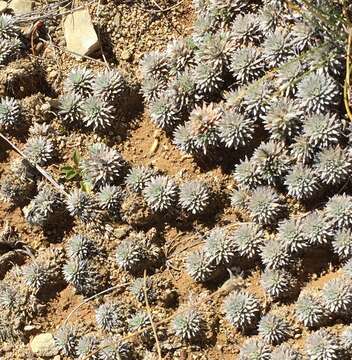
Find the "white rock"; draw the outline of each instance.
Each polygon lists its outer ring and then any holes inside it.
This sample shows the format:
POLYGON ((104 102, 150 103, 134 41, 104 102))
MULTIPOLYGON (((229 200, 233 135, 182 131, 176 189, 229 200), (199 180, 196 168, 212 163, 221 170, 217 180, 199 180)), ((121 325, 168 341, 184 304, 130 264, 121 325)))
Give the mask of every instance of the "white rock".
POLYGON ((8 3, 6 1, 2 1, 2 0, 0 2, 0 13, 4 12, 7 8, 8 7, 8 3))
POLYGON ((78 10, 71 14, 66 17, 64 21, 64 34, 66 42, 67 48, 70 51, 80 55, 88 55, 97 50, 100 46, 98 38, 93 25, 91 17, 87 9, 81 9, 83 10, 78 10))
POLYGON ((9 4, 9 8, 10 8, 14 11, 15 15, 21 15, 26 14, 32 11, 33 7, 33 1, 31 0, 12 0, 9 4))
POLYGON ((55 344, 54 338, 53 337, 51 333, 43 333, 34 337, 30 343, 30 347, 33 353, 41 357, 52 357, 58 354, 58 350, 55 344))

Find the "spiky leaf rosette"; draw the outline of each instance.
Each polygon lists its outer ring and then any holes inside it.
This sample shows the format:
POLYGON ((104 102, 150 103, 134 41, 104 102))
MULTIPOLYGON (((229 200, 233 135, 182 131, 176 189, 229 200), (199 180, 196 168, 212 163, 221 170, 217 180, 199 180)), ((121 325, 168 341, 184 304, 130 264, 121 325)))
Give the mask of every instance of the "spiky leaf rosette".
POLYGON ((82 103, 82 100, 79 95, 73 93, 73 94, 68 93, 63 95, 59 97, 59 112, 58 112, 60 117, 65 123, 70 124, 74 124, 78 125, 81 119, 82 115, 82 111, 81 107, 82 103))
POLYGON ((84 335, 79 339, 77 347, 77 351, 78 359, 97 360, 101 359, 100 358, 99 344, 99 340, 93 335, 84 335), (94 356, 89 354, 94 353, 94 356))
POLYGON ((296 302, 295 307, 295 313, 296 319, 300 322, 305 326, 309 328, 313 328, 321 326, 324 320, 328 314, 322 304, 320 299, 316 296, 307 292, 302 291, 296 302))
POLYGON ((235 209, 239 211, 244 211, 248 210, 248 201, 249 197, 247 192, 242 189, 234 189, 230 195, 230 198, 231 206, 235 209))
POLYGON ((10 39, 16 37, 18 32, 18 29, 15 23, 15 17, 11 15, 5 14, 0 14, 0 38, 6 39, 10 39))
POLYGON ((219 93, 222 87, 224 82, 223 77, 223 70, 219 67, 212 66, 212 63, 200 62, 196 67, 194 71, 194 75, 196 83, 196 88, 197 92, 196 97, 198 100, 202 100, 208 96, 213 95, 219 93))
POLYGON ((271 82, 261 80, 250 84, 248 86, 244 91, 243 104, 246 112, 249 116, 253 116, 256 120, 262 118, 266 113, 270 103, 274 89, 271 82))
POLYGON ((185 265, 187 273, 192 277, 192 279, 198 282, 204 282, 210 279, 214 272, 215 268, 214 264, 212 260, 204 250, 197 250, 189 255, 186 260, 185 265))
POLYGON ((205 154, 213 147, 217 146, 219 141, 217 131, 217 127, 219 120, 221 114, 220 109, 214 106, 214 102, 207 105, 204 102, 202 107, 196 106, 190 115, 189 119, 191 131, 194 141, 194 147, 205 154))
POLYGON ((341 349, 338 343, 338 339, 330 333, 325 329, 321 329, 308 336, 305 346, 306 353, 309 360, 337 360, 341 359, 340 354, 341 349))
POLYGON ((97 293, 102 290, 104 285, 101 277, 97 271, 87 262, 85 261, 69 260, 63 267, 63 275, 66 282, 74 287, 78 293, 88 297, 97 293))
POLYGON ((295 254, 300 252, 305 249, 308 245, 307 241, 304 237, 301 229, 301 225, 299 221, 294 219, 288 219, 281 222, 278 227, 277 239, 283 246, 289 254, 295 254))
POLYGON ((117 180, 121 174, 121 169, 123 165, 123 159, 119 152, 113 149, 102 143, 95 143, 90 146, 88 152, 87 158, 81 161, 80 165, 84 179, 91 183, 93 187, 99 188, 107 184, 111 184, 117 180))
POLYGON ((44 264, 40 263, 30 263, 32 264, 25 265, 21 267, 22 273, 23 278, 26 285, 36 291, 38 291, 44 288, 49 284, 50 280, 50 276, 49 269, 44 264))
POLYGON ((179 203, 182 209, 192 214, 199 214, 205 211, 209 204, 210 199, 211 195, 209 187, 204 183, 200 181, 192 181, 184 183, 180 186, 179 199, 179 203))
POLYGON ((194 71, 188 71, 188 70, 180 74, 171 82, 169 86, 171 94, 169 95, 175 100, 173 100, 176 105, 177 110, 189 111, 193 107, 197 93, 197 87, 196 80, 194 76, 194 71))
POLYGON ((210 14, 215 17, 217 23, 221 24, 223 23, 227 24, 231 22, 236 15, 245 13, 249 10, 250 6, 250 0, 209 0, 209 10, 210 14))
POLYGON ((44 185, 35 197, 31 201, 27 206, 23 208, 24 217, 29 224, 34 225, 45 227, 54 213, 61 207, 62 203, 62 199, 59 193, 51 187, 47 185, 44 185))
POLYGON ((271 347, 260 339, 252 338, 248 338, 244 343, 240 349, 239 359, 242 360, 271 360, 271 347))
POLYGON ((352 258, 350 259, 346 262, 342 268, 342 271, 345 276, 351 279, 352 279, 352 258))
POLYGON ((266 342, 272 344, 279 344, 284 341, 292 335, 292 329, 288 322, 281 317, 269 313, 262 317, 258 325, 258 332, 262 339, 266 342))
POLYGON ((217 30, 219 30, 219 25, 213 15, 212 15, 207 12, 203 16, 196 18, 194 23, 193 30, 192 38, 197 46, 197 48, 202 41, 203 41, 203 37, 207 34, 212 34, 216 33, 217 30))
POLYGON ((344 70, 345 62, 344 53, 336 44, 330 43, 329 41, 324 43, 324 45, 320 45, 314 49, 310 49, 309 54, 307 61, 309 68, 316 69, 317 74, 329 75, 335 77, 340 77, 344 70))
POLYGON ((113 113, 114 109, 112 105, 111 105, 101 98, 96 96, 91 96, 87 98, 82 102, 82 119, 86 127, 91 127, 95 130, 100 129, 104 129, 111 126, 111 124, 114 119, 113 113))
POLYGON ((251 81, 258 79, 262 75, 264 71, 264 65, 262 61, 261 54, 256 48, 252 48, 241 48, 237 50, 233 53, 230 64, 230 69, 237 83, 241 85, 246 84, 251 81))
POLYGON ((350 229, 341 229, 336 233, 332 242, 333 251, 338 255, 340 259, 348 259, 352 257, 352 234, 350 229))
POLYGON ((303 218, 301 225, 301 228, 303 235, 306 239, 311 245, 323 245, 328 243, 333 235, 333 230, 330 223, 326 221, 325 217, 323 212, 313 211, 303 218))
POLYGON ((79 68, 75 69, 72 69, 64 82, 64 87, 66 92, 75 94, 81 98, 85 98, 92 94, 93 90, 92 87, 94 76, 92 71, 86 68, 79 68))
POLYGON ((10 60, 14 58, 19 54, 21 47, 21 42, 19 39, 15 38, 10 39, 0 38, 0 65, 6 65, 10 60))
POLYGON ((267 131, 269 131, 271 139, 279 141, 285 141, 289 140, 300 131, 301 119, 300 121, 301 112, 295 102, 287 98, 282 98, 271 102, 270 107, 269 107, 265 116, 263 116, 264 126, 267 131))
POLYGON ((146 185, 142 193, 149 207, 153 210, 159 212, 170 210, 171 207, 175 204, 177 195, 177 187, 173 180, 167 176, 158 175, 151 178, 149 182, 146 185))
POLYGON ((191 154, 195 153, 197 149, 196 148, 195 140, 193 134, 192 122, 187 122, 183 125, 179 125, 176 129, 173 134, 174 137, 173 142, 177 147, 181 151, 187 154, 191 154))
POLYGON ((305 135, 300 135, 294 139, 294 142, 289 146, 290 148, 291 156, 297 163, 308 164, 313 160, 315 153, 316 149, 315 148, 311 143, 308 137, 304 136, 305 135))
POLYGON ((116 261, 119 267, 125 270, 133 272, 137 272, 141 267, 143 263, 147 261, 147 255, 145 247, 140 238, 137 236, 135 237, 131 237, 121 242, 116 249, 116 261))
POLYGON ((276 239, 270 239, 262 246, 260 255, 263 263, 266 267, 270 269, 277 270, 282 269, 288 267, 291 263, 291 259, 290 255, 284 247, 283 244, 276 239))
POLYGON ((72 259, 81 261, 94 256, 98 254, 98 250, 97 245, 94 240, 87 236, 79 234, 74 235, 68 240, 66 248, 67 255, 72 259))
POLYGON ((148 302, 154 301, 157 295, 153 288, 153 283, 151 278, 146 278, 146 281, 144 281, 144 278, 136 278, 132 283, 129 288, 129 290, 139 302, 144 303, 145 301, 145 291, 146 291, 148 302))
POLYGON ((347 327, 346 327, 341 334, 340 339, 342 347, 343 347, 347 354, 352 355, 352 325, 351 325, 347 327))
POLYGON ((170 129, 174 128, 181 119, 180 114, 180 109, 177 104, 175 97, 173 93, 169 91, 164 91, 166 92, 161 93, 158 98, 157 98, 149 104, 149 110, 150 116, 153 122, 159 127, 163 129, 170 129))
POLYGON ((207 255, 216 265, 221 264, 226 264, 231 263, 235 255, 234 243, 231 237, 228 236, 227 232, 224 228, 216 227, 211 230, 207 235, 205 241, 204 249, 207 255))
POLYGON ((289 295, 291 291, 295 285, 295 280, 292 275, 288 272, 284 270, 275 270, 267 269, 262 273, 260 282, 262 287, 269 296, 274 300, 278 300, 284 298, 289 295))
POLYGON ((276 29, 280 22, 281 18, 281 14, 280 10, 274 5, 272 4, 268 4, 266 5, 260 9, 258 21, 260 30, 264 33, 271 33, 275 32, 276 29))
POLYGON ((240 162, 236 167, 233 173, 233 176, 237 183, 239 187, 250 190, 253 189, 262 184, 260 174, 257 166, 255 162, 246 158, 240 162))
POLYGON ((327 185, 336 185, 341 184, 349 178, 352 172, 352 162, 351 158, 348 153, 343 149, 338 146, 336 147, 324 149, 317 155, 315 167, 316 171, 317 171, 322 182, 327 185))
POLYGON ((230 239, 232 240, 235 251, 242 257, 248 259, 252 259, 258 256, 260 252, 260 248, 263 243, 264 239, 264 234, 262 230, 258 225, 251 223, 243 223, 232 233, 230 239))
POLYGON ((314 73, 311 73, 303 78, 297 85, 297 97, 302 109, 308 113, 325 113, 329 111, 337 105, 337 98, 340 93, 338 86, 334 79, 327 75, 314 73))
POLYGON ((274 349, 271 355, 271 360, 303 360, 303 358, 302 354, 292 347, 286 343, 284 343, 274 349))
POLYGON ((255 326, 258 320, 260 309, 260 305, 258 299, 253 295, 249 293, 242 291, 234 291, 225 298, 223 304, 223 310, 225 314, 225 318, 236 328, 242 331, 245 331, 255 326))
POLYGON ((331 224, 339 228, 349 228, 352 224, 352 197, 348 195, 344 194, 340 195, 337 194, 330 198, 325 207, 325 215, 327 220, 331 222, 331 224))
POLYGON ((149 104, 151 102, 155 101, 160 95, 162 93, 167 89, 167 87, 164 81, 160 79, 152 78, 145 78, 147 79, 143 79, 143 81, 141 85, 141 92, 143 96, 145 103, 149 104))
POLYGON ((48 138, 41 136, 33 136, 28 139, 23 152, 26 157, 32 165, 37 165, 42 166, 48 164, 52 159, 54 155, 54 146, 52 141, 48 138))
POLYGON ((55 343, 56 346, 63 355, 71 357, 75 357, 76 355, 76 348, 78 344, 78 332, 76 328, 71 325, 63 325, 58 329, 54 335, 54 339, 55 343))
POLYGON ((312 198, 316 194, 319 187, 319 180, 316 176, 316 173, 310 168, 298 163, 298 164, 293 167, 286 177, 285 184, 287 186, 288 194, 289 195, 299 200, 306 200, 312 198))
POLYGON ((247 146, 253 138, 255 127, 253 119, 248 118, 234 110, 225 110, 221 116, 217 124, 217 129, 219 138, 222 143, 224 143, 225 147, 234 149, 235 150, 242 146, 247 146))
POLYGON ((149 78, 153 78, 160 79, 164 81, 168 80, 169 67, 169 63, 168 58, 166 53, 162 53, 157 51, 153 51, 144 55, 144 56, 140 63, 140 67, 142 75, 144 79, 149 78))
POLYGON ((251 160, 256 163, 258 167, 258 171, 261 173, 261 177, 266 184, 271 185, 276 185, 281 183, 283 177, 285 176, 289 169, 289 160, 286 152, 282 144, 277 143, 273 141, 265 142, 261 143, 255 151, 251 160))
POLYGON ((210 5, 210 1, 208 0, 192 0, 192 4, 197 15, 197 17, 201 17, 207 14, 209 10, 208 6, 210 5))
POLYGON ((117 211, 118 206, 122 200, 123 198, 123 192, 121 188, 117 186, 111 185, 106 185, 102 187, 101 188, 97 194, 97 200, 99 207, 105 210, 107 210, 111 213, 115 211, 117 211))
POLYGON ((0 129, 3 130, 13 130, 19 125, 20 119, 21 110, 19 102, 15 98, 5 97, 0 99, 0 129))
POLYGON ((125 180, 127 186, 133 191, 137 192, 141 192, 145 187, 148 181, 155 175, 155 171, 151 168, 142 165, 140 166, 136 166, 130 169, 130 170, 125 180))
POLYGON ((171 324, 172 330, 174 331, 175 335, 186 341, 199 340, 201 339, 204 333, 206 325, 205 321, 201 313, 196 308, 190 307, 176 315, 171 324))
POLYGON ((50 124, 46 124, 34 123, 29 129, 29 134, 32 136, 41 136, 45 137, 48 136, 53 136, 55 135, 55 131, 54 130, 51 126, 50 124))
POLYGON ((336 117, 336 114, 326 113, 328 114, 313 114, 308 117, 305 121, 303 127, 303 134, 308 140, 311 145, 317 148, 325 148, 331 145, 337 144, 342 134, 342 124, 341 120, 336 117))
POLYGON ((298 60, 294 60, 280 66, 276 74, 276 81, 278 85, 280 91, 284 93, 287 96, 296 94, 298 80, 301 76, 304 70, 303 64, 298 60))
POLYGON ((248 208, 250 212, 253 221, 260 224, 267 225, 274 223, 278 221, 283 210, 283 206, 277 193, 274 189, 267 187, 259 187, 253 191, 248 203, 248 208))
POLYGON ((3 311, 4 310, 14 313, 16 313, 19 311, 22 304, 21 303, 20 294, 18 293, 18 289, 15 289, 14 287, 7 284, 2 283, 0 289, 0 308, 1 306, 3 311))
POLYGON ((25 180, 16 174, 11 173, 7 176, 3 176, 0 181, 0 199, 3 201, 12 205, 15 205, 21 202, 28 197, 28 193, 29 193, 32 187, 33 183, 25 180))
POLYGON ((70 215, 76 217, 80 220, 85 223, 91 223, 98 220, 98 215, 97 204, 95 198, 90 194, 82 191, 78 189, 74 189, 68 196, 66 200, 66 205, 70 215))
MULTIPOLYGON (((128 319, 128 326, 129 332, 133 333, 134 332, 139 331, 151 325, 149 316, 147 312, 142 310, 137 312, 128 319)), ((142 335, 142 340, 143 338, 147 340, 151 337, 148 336, 152 334, 149 330, 145 330, 141 335, 142 335)))
POLYGON ((258 44, 263 39, 263 34, 260 28, 258 18, 249 13, 250 14, 240 15, 236 17, 232 25, 232 34, 237 43, 245 45, 251 44, 258 44))
POLYGON ((181 38, 172 41, 168 44, 166 52, 169 58, 170 66, 170 71, 174 74, 179 74, 191 68, 195 65, 194 53, 196 46, 191 38, 181 38))
POLYGON ((288 60, 293 54, 292 49, 290 45, 290 34, 285 32, 280 29, 276 29, 273 33, 269 34, 263 44, 263 56, 266 62, 272 67, 276 67, 288 60))
POLYGON ((316 45, 318 41, 318 32, 314 25, 310 23, 301 21, 293 25, 292 31, 292 35, 293 39, 292 41, 294 45, 295 50, 299 53, 316 45))
POLYGON ((98 327, 108 332, 123 332, 124 326, 124 322, 125 320, 123 315, 120 306, 114 303, 102 303, 96 310, 95 314, 96 316, 96 320, 98 327))
POLYGON ((128 342, 125 342, 117 336, 113 337, 108 337, 103 340, 101 344, 102 349, 100 353, 101 353, 101 360, 130 360, 133 356, 132 344, 128 342))
POLYGON ((114 69, 106 69, 98 74, 95 79, 93 86, 93 91, 95 96, 103 99, 108 102, 114 101, 122 94, 126 91, 126 83, 124 78, 118 70, 114 69))
POLYGON ((324 307, 332 313, 336 315, 342 315, 349 311, 352 305, 352 284, 350 279, 343 277, 330 280, 326 283, 321 292, 324 307))
POLYGON ((205 34, 197 52, 198 61, 203 62, 209 64, 214 68, 218 68, 223 69, 228 68, 230 61, 235 49, 235 43, 232 32, 227 31, 219 31, 214 34, 205 34))

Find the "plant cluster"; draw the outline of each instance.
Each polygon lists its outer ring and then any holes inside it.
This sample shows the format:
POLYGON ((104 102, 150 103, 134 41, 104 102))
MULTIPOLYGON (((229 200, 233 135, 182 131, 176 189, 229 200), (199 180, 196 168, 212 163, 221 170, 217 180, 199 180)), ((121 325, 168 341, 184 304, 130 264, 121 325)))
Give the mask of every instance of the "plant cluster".
MULTIPOLYGON (((196 0, 197 17, 193 33, 187 37, 171 42, 164 51, 154 51, 145 55, 141 61, 140 68, 143 77, 142 92, 152 120, 157 126, 173 132, 174 142, 181 151, 195 155, 209 155, 217 148, 245 148, 250 145, 257 127, 255 123, 261 123, 269 133, 271 140, 290 143, 296 151, 291 154, 294 162, 304 155, 299 148, 298 140, 301 136, 303 141, 314 152, 335 143, 341 135, 341 123, 336 112, 337 106, 341 100, 341 92, 338 86, 338 78, 331 69, 339 67, 342 61, 343 44, 340 38, 333 43, 324 21, 315 21, 296 10, 305 5, 299 1, 297 8, 280 5, 276 2, 269 2, 260 7, 247 2, 243 5, 238 2, 206 1, 200 6, 196 0), (269 70, 274 74, 272 78, 264 76, 269 70), (321 62, 316 60, 327 51, 321 62), (223 91, 230 89, 230 96, 223 91), (328 50, 335 45, 335 51, 328 50)), ((264 167, 262 174, 264 184, 281 174, 264 167)))
POLYGON ((84 67, 71 70, 64 83, 65 95, 61 96, 59 100, 59 109, 58 114, 64 123, 76 126, 82 126, 96 130, 102 130, 114 126, 115 116, 115 107, 118 101, 120 101, 127 90, 127 83, 122 74, 116 69, 105 70, 95 75, 90 69, 84 67))
POLYGON ((61 194, 55 189, 50 185, 39 183, 38 185, 39 191, 36 196, 32 199, 28 205, 23 208, 23 212, 25 220, 31 225, 34 225, 44 227, 53 222, 55 217, 62 212, 63 206, 63 200, 61 194))
POLYGON ((160 254, 160 248, 155 244, 153 242, 149 235, 141 231, 142 232, 131 232, 126 239, 120 242, 116 249, 115 257, 117 265, 122 269, 128 271, 132 273, 137 273, 144 269, 149 268, 153 266, 158 262, 160 254))
POLYGON ((16 23, 16 20, 14 16, 7 14, 0 14, 0 66, 8 64, 12 60, 21 52, 22 42, 20 38, 20 30, 16 23))

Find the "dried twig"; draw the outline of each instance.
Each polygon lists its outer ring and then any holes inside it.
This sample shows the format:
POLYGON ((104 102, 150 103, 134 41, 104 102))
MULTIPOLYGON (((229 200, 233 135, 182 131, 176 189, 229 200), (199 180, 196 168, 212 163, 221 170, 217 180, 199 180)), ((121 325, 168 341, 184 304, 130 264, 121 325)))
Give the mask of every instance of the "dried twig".
POLYGON ((346 75, 344 83, 344 102, 346 111, 349 119, 352 121, 352 115, 350 107, 350 85, 351 68, 350 67, 351 46, 352 38, 352 28, 349 29, 349 34, 347 42, 346 64, 346 75))
POLYGON ((30 161, 21 150, 4 135, 0 132, 0 137, 9 144, 12 148, 14 150, 24 159, 30 164, 58 190, 58 191, 66 196, 68 196, 68 195, 61 185, 56 182, 42 167, 36 164, 32 164, 30 161))
POLYGON ((129 285, 130 284, 129 282, 127 283, 119 284, 104 290, 86 299, 74 308, 69 314, 66 318, 64 322, 64 325, 66 325, 68 321, 75 312, 81 307, 85 304, 94 299, 102 295, 107 293, 125 286, 129 285))
POLYGON ((160 345, 158 338, 156 329, 152 316, 151 309, 149 304, 147 292, 146 277, 146 270, 144 270, 144 282, 143 287, 144 297, 146 305, 147 312, 149 317, 150 321, 154 336, 156 342, 156 346, 158 354, 159 360, 162 360, 160 345))
POLYGON ((80 57, 96 63, 102 65, 106 67, 108 67, 108 65, 104 62, 100 60, 90 57, 86 55, 82 55, 73 51, 71 51, 63 47, 56 45, 51 42, 48 42, 47 40, 40 38, 39 40, 46 44, 48 47, 52 47, 53 49, 57 49, 61 51, 65 52, 76 57, 80 57))
POLYGON ((34 22, 47 19, 59 17, 66 15, 78 10, 83 9, 91 4, 96 0, 92 0, 84 4, 74 8, 72 6, 73 2, 66 0, 62 0, 64 1, 57 2, 41 8, 32 12, 25 14, 16 16, 14 21, 18 24, 22 24, 25 23, 34 22), (68 10, 63 11, 66 7, 68 10))
POLYGON ((185 0, 181 0, 177 3, 167 8, 164 8, 160 7, 160 6, 155 0, 151 0, 154 5, 158 8, 158 11, 163 12, 167 12, 176 8, 180 6, 185 0))

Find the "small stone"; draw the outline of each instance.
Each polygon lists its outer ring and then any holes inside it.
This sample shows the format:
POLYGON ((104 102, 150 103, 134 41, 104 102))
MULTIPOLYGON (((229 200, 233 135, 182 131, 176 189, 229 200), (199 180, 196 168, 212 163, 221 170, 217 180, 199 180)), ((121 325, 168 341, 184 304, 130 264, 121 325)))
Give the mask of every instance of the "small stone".
POLYGON ((12 0, 9 4, 9 8, 10 8, 14 11, 15 15, 21 15, 26 14, 31 12, 33 8, 33 2, 30 0, 12 0))
POLYGON ((44 333, 38 335, 34 337, 30 343, 30 347, 33 353, 39 356, 44 357, 53 357, 58 354, 58 350, 56 347, 53 335, 50 333, 44 333))
POLYGON ((99 49, 100 45, 98 38, 93 25, 91 17, 87 8, 82 10, 78 10, 67 16, 64 21, 64 34, 66 42, 67 49, 72 52, 79 55, 88 55, 99 49))
POLYGON ((8 3, 5 1, 0 1, 0 13, 4 12, 8 7, 8 3))
POLYGON ((127 50, 123 50, 121 54, 121 59, 127 61, 131 58, 131 53, 127 50))

